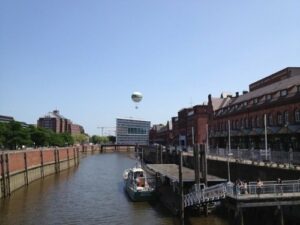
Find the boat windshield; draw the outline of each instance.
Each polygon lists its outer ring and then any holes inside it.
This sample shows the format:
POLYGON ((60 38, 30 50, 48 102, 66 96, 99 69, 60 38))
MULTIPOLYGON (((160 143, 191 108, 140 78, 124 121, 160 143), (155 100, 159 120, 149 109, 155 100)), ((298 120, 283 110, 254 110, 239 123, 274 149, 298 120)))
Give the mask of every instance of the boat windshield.
POLYGON ((134 177, 134 178, 143 177, 143 172, 135 172, 134 177))

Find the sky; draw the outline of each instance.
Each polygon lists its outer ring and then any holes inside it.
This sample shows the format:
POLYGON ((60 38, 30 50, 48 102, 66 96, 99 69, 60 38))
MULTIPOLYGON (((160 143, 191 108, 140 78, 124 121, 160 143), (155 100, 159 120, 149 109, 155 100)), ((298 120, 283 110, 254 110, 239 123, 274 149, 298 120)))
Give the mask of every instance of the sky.
MULTIPOLYGON (((12 116, 17 120, 32 124, 37 123, 38 118, 56 109, 64 116, 81 125, 89 135, 101 134, 101 127, 115 127, 117 118, 137 118, 151 121, 151 124, 165 123, 178 113, 180 109, 207 102, 209 93, 218 98, 223 91, 235 93, 248 90, 249 84, 289 66, 300 66, 300 0, 253 0, 249 1, 231 0, 224 1, 220 0, 73 0, 0 0, 0 115, 12 116), (144 97, 137 110, 131 99, 131 94, 135 91, 141 92, 144 97)), ((104 134, 112 132, 113 128, 104 128, 104 134)))

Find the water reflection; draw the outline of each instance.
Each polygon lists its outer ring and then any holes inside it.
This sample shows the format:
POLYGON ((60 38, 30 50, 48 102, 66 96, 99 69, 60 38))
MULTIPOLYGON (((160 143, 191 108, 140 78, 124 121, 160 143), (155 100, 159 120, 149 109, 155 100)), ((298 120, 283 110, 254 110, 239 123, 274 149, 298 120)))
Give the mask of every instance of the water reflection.
MULTIPOLYGON (((124 192, 123 187, 122 174, 124 169, 132 167, 136 161, 124 154, 101 154, 86 157, 82 159, 78 167, 70 169, 59 174, 46 177, 44 180, 40 180, 30 184, 28 188, 23 188, 13 193, 12 197, 0 200, 0 224, 20 224, 24 225, 39 224, 88 224, 92 225, 101 224, 125 224, 132 225, 147 224, 151 225, 160 224, 165 225, 178 224, 177 218, 175 218, 158 203, 139 202, 135 203, 131 202, 124 192)), ((226 224, 224 223, 203 222, 207 219, 201 219, 201 224, 226 224)), ((199 219, 192 218, 193 224, 199 224, 199 219)))

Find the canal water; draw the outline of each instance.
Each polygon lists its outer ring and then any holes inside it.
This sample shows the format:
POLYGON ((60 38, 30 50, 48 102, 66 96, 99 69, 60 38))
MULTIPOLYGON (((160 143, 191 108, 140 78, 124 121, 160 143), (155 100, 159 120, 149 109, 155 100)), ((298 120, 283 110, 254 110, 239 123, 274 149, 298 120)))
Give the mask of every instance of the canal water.
MULTIPOLYGON (((11 198, 0 199, 0 225, 38 225, 42 224, 73 225, 81 224, 88 225, 108 224, 136 225, 144 224, 155 225, 175 225, 179 224, 177 218, 172 216, 160 203, 137 202, 131 202, 124 191, 123 186, 122 174, 125 169, 134 166, 137 161, 129 156, 131 155, 115 153, 100 154, 90 155, 82 159, 79 166, 65 171, 59 174, 46 177, 44 180, 39 180, 32 183, 28 187, 22 188, 12 194, 11 198)), ((199 218, 191 218, 191 224, 212 225, 226 225, 229 223, 212 215, 207 218, 203 217, 199 218)))

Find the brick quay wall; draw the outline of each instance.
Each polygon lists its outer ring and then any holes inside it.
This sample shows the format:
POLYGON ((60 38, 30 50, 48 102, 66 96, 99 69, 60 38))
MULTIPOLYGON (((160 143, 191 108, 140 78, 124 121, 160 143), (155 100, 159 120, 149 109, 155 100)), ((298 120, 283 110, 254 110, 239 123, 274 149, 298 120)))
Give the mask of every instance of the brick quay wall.
POLYGON ((26 186, 31 182, 35 180, 43 178, 48 175, 54 174, 78 164, 79 163, 80 153, 83 149, 83 145, 79 147, 53 148, 46 148, 26 150, 8 151, 0 152, 0 198, 8 196, 14 191, 19 188, 26 186))

